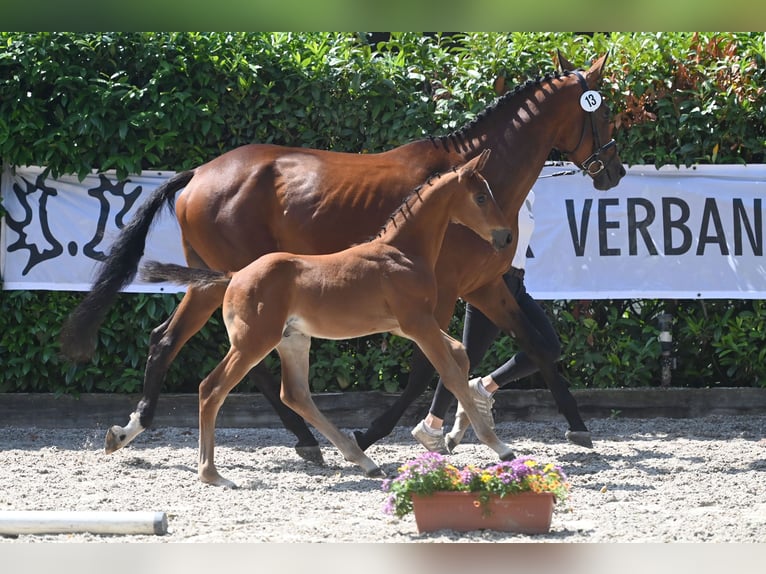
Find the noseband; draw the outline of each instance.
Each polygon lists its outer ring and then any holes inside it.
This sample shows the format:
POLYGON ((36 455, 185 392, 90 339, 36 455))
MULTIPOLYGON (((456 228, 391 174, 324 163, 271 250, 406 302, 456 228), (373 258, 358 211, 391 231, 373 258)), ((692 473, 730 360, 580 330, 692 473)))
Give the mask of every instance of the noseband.
MULTIPOLYGON (((604 145, 600 145, 600 139, 596 128, 594 114, 595 110, 591 111, 587 111, 587 117, 589 117, 594 145, 594 152, 579 165, 580 168, 593 178, 604 170, 606 166, 614 157, 608 159, 606 163, 600 158, 601 154, 616 146, 616 141, 612 139, 604 145)), ((575 148, 570 152, 563 152, 568 155, 577 151, 582 143, 584 139, 586 131, 586 120, 584 120, 580 140, 575 148)), ((584 93, 590 90, 586 82, 580 71, 574 71, 583 90, 584 93)))

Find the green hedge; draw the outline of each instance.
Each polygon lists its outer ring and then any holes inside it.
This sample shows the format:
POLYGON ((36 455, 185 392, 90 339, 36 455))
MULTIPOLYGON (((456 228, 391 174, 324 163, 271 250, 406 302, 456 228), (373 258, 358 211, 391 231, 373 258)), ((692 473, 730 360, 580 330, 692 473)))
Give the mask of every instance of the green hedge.
MULTIPOLYGON (((763 35, 759 33, 566 34, 494 33, 437 35, 395 34, 381 44, 360 33, 10 33, 0 33, 0 159, 10 165, 48 165, 53 175, 115 169, 120 177, 149 168, 179 170, 202 163, 225 151, 253 141, 361 152, 380 151, 429 134, 439 135, 463 124, 495 98, 497 86, 512 86, 550 71, 557 48, 579 65, 609 49, 607 76, 602 89, 620 127, 617 137, 622 159, 629 164, 766 163, 766 108, 763 35)), ((766 385, 761 339, 763 311, 761 301, 562 301, 549 304, 564 346, 561 368, 576 386, 599 387, 657 385, 660 377, 657 313, 669 310, 674 313, 678 367, 673 373, 675 385, 766 385)), ((56 340, 61 323, 81 295, 69 293, 0 291, 0 391, 139 392, 150 330, 166 318, 178 299, 169 295, 122 295, 101 331, 97 356, 87 365, 73 366, 60 359, 56 340)), ((410 344, 390 335, 349 341, 315 343, 312 360, 313 390, 372 389, 396 390, 405 380, 410 344)), ((182 351, 168 375, 167 391, 192 391, 225 351, 225 338, 220 320, 213 319, 182 351)), ((505 336, 495 345, 479 369, 486 372, 513 353, 513 342, 505 336)), ((463 308, 460 304, 451 328, 459 336, 463 308)), ((534 377, 519 384, 537 385, 534 377)))

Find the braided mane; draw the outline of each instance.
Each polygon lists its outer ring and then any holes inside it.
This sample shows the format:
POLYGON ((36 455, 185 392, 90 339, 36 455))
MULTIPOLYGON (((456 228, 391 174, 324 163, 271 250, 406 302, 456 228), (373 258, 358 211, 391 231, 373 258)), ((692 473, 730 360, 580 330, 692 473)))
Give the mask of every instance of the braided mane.
MULTIPOLYGON (((400 213, 405 220, 407 216, 406 210, 410 212, 416 199, 422 201, 421 192, 424 187, 432 185, 446 173, 436 172, 428 177, 425 182, 419 185, 405 197, 400 206, 395 209, 381 227, 376 235, 369 238, 368 242, 381 237, 388 227, 392 225, 396 226, 396 218, 400 213)), ((457 167, 452 167, 449 172, 455 172, 457 167)))
POLYGON ((440 143, 447 149, 451 143, 456 149, 464 141, 468 133, 478 125, 485 121, 498 109, 511 105, 511 102, 515 100, 529 90, 538 86, 545 82, 548 82, 566 77, 574 73, 569 71, 555 72, 549 73, 542 77, 535 79, 531 79, 517 86, 512 90, 497 98, 487 106, 472 119, 461 127, 445 135, 439 136, 429 136, 430 141, 440 143))

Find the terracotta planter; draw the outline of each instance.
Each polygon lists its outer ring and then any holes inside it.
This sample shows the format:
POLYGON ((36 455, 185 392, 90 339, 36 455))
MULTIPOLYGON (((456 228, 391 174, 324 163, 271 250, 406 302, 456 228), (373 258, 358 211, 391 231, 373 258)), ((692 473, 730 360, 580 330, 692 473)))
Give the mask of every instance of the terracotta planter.
POLYGON ((416 524, 419 532, 427 532, 443 529, 449 529, 462 532, 483 529, 531 534, 548 533, 555 500, 553 495, 549 493, 542 494, 527 492, 504 497, 492 496, 486 505, 481 505, 477 494, 468 492, 451 492, 445 491, 426 496, 412 495, 416 524))

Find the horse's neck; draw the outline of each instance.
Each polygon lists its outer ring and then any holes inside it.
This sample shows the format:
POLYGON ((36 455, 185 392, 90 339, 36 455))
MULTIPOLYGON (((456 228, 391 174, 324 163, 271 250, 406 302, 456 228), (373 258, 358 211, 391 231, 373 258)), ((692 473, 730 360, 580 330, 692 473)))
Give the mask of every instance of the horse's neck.
POLYGON ((551 152, 557 144, 565 129, 580 129, 579 126, 564 126, 556 109, 562 105, 561 100, 567 96, 564 89, 544 90, 545 97, 539 100, 534 95, 539 92, 537 88, 530 88, 517 95, 514 99, 500 104, 481 122, 467 128, 464 135, 470 147, 478 152, 485 148, 492 148, 492 153, 483 172, 493 191, 500 207, 506 217, 515 216, 522 202, 533 186, 551 152), (536 112, 530 112, 528 102, 534 105, 536 112))
POLYGON ((442 245, 447 228, 451 218, 450 205, 453 193, 462 191, 454 188, 447 189, 438 184, 430 185, 426 184, 417 194, 409 199, 392 217, 385 227, 379 239, 396 248, 407 255, 420 257, 434 264, 442 245))

